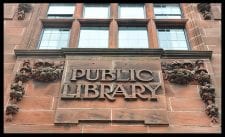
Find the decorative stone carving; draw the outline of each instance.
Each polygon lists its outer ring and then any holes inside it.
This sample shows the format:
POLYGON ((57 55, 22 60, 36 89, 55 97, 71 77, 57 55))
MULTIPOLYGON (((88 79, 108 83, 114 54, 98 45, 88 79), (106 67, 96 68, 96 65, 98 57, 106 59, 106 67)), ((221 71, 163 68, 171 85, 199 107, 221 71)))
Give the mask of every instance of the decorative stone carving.
POLYGON ((30 75, 23 71, 24 72, 20 72, 16 73, 15 80, 15 82, 21 81, 24 82, 28 81, 30 77, 30 75))
POLYGON ((191 61, 187 61, 182 64, 182 68, 189 70, 193 70, 194 65, 191 61))
POLYGON ((19 82, 11 84, 10 101, 11 100, 19 101, 23 98, 22 97, 25 93, 24 87, 23 86, 22 81, 19 81, 19 82))
POLYGON ((193 63, 189 61, 181 62, 175 60, 170 63, 163 62, 162 65, 162 70, 164 74, 164 79, 165 79, 173 83, 180 84, 187 84, 193 80, 194 78, 194 73, 193 68, 194 64, 193 63))
POLYGON ((210 104, 206 107, 206 111, 205 109, 207 115, 211 118, 211 122, 216 123, 218 122, 217 118, 218 119, 219 112, 218 111, 218 107, 213 103, 211 104, 210 104))
POLYGON ((215 103, 215 88, 210 84, 205 84, 205 85, 200 87, 200 92, 199 92, 202 99, 208 106, 209 102, 209 101, 215 103))
POLYGON ((200 67, 204 67, 204 61, 202 60, 196 60, 195 63, 195 70, 198 70, 200 67))
POLYGON ((163 62, 162 65, 162 71, 164 74, 164 78, 173 83, 182 84, 186 84, 194 80, 197 80, 202 86, 205 82, 209 83, 210 81, 210 75, 208 75, 208 73, 206 69, 204 69, 204 65, 203 60, 198 60, 194 62, 189 61, 187 60, 183 62, 177 61, 176 60, 169 63, 163 62))
POLYGON ((35 80, 45 82, 54 81, 61 78, 62 75, 64 62, 60 62, 59 64, 55 65, 54 62, 48 62, 40 61, 40 60, 34 64, 34 69, 32 69, 32 78, 35 80))
POLYGON ((167 74, 168 72, 167 77, 168 81, 173 82, 171 83, 183 84, 187 84, 191 81, 193 80, 193 74, 190 70, 184 69, 175 69, 172 71, 168 71, 167 74))
POLYGON ((24 72, 31 73, 32 69, 30 66, 30 60, 24 60, 23 66, 20 70, 20 72, 24 72))
POLYGON ((19 110, 19 107, 15 104, 9 104, 6 108, 6 115, 9 116, 5 119, 8 121, 12 121, 12 116, 16 114, 19 110))
POLYGON ((218 122, 217 117, 218 119, 218 108, 215 104, 215 89, 211 84, 207 83, 205 85, 200 87, 200 95, 205 104, 207 105, 206 110, 205 110, 207 115, 211 118, 213 119, 211 120, 213 123, 217 123, 218 122))
POLYGON ((211 7, 209 3, 199 3, 197 6, 198 11, 200 12, 205 20, 210 20, 212 18, 211 7))
POLYGON ((23 66, 20 70, 16 75, 15 80, 16 82, 20 81, 25 82, 29 80, 31 76, 31 70, 32 70, 30 66, 30 61, 29 60, 25 60, 23 64, 23 66))
POLYGON ((12 115, 16 114, 19 110, 19 107, 15 104, 11 104, 7 106, 6 111, 6 115, 12 115))
POLYGON ((38 61, 34 62, 34 64, 33 69, 47 67, 53 67, 54 66, 54 62, 50 61, 36 60, 38 61))
POLYGON ((195 78, 198 82, 200 85, 204 85, 206 83, 210 83, 210 76, 205 69, 200 69, 196 71, 195 72, 195 78))
POLYGON ((204 67, 204 61, 202 60, 197 60, 194 62, 187 61, 181 62, 174 60, 176 61, 168 62, 162 62, 162 70, 164 78, 164 79, 169 81, 173 83, 180 84, 186 84, 192 81, 196 80, 201 86, 200 85, 200 90, 199 92, 202 99, 206 105, 206 110, 205 110, 208 116, 209 116, 212 118, 212 122, 218 122, 217 117, 218 119, 218 109, 215 104, 215 88, 210 84, 211 82, 210 75, 209 75, 207 70, 204 67))
POLYGON ((20 20, 24 20, 25 16, 25 13, 30 11, 32 8, 31 4, 25 3, 20 3, 18 7, 17 15, 17 19, 20 20))
POLYGON ((6 115, 10 115, 10 116, 7 120, 7 121, 11 121, 12 119, 12 115, 9 114, 15 114, 17 113, 19 108, 18 107, 15 103, 16 103, 21 100, 25 92, 23 85, 23 83, 27 81, 31 78, 34 78, 35 80, 47 82, 45 81, 51 81, 56 80, 61 78, 63 72, 64 66, 64 61, 62 61, 56 64, 54 62, 38 60, 34 64, 33 70, 30 65, 30 60, 24 60, 23 64, 20 70, 16 75, 14 80, 15 82, 11 84, 10 101, 13 101, 12 104, 8 105, 6 111, 6 115))

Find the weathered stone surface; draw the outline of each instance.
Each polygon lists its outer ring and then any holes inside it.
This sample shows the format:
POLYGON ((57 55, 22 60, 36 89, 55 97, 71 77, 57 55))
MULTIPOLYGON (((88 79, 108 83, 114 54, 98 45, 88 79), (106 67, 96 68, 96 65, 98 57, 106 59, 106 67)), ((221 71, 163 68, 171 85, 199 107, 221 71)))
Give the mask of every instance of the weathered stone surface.
POLYGON ((15 51, 13 50, 19 45, 11 45, 6 43, 3 45, 7 45, 5 46, 4 47, 4 54, 11 54, 15 51))
POLYGON ((179 126, 163 127, 148 127, 148 133, 221 133, 221 127, 212 127, 196 126, 190 126, 184 125, 186 126, 179 126))
POLYGON ((115 122, 144 122, 145 124, 152 125, 167 125, 169 124, 167 118, 167 112, 164 110, 151 110, 133 109, 112 109, 112 121, 115 122))
POLYGON ((26 110, 49 110, 51 108, 52 104, 52 97, 40 97, 36 96, 38 97, 23 97, 23 100, 18 104, 21 109, 26 110))
POLYGON ((78 124, 80 120, 81 121, 89 121, 94 122, 98 121, 107 122, 111 120, 111 110, 109 109, 57 109, 56 112, 55 119, 54 123, 71 123, 78 124))
POLYGON ((8 37, 15 36, 22 36, 24 34, 25 30, 23 27, 14 27, 16 28, 12 27, 9 27, 4 30, 5 32, 8 37))
POLYGON ((166 96, 173 97, 193 97, 200 98, 198 91, 198 86, 196 85, 184 85, 170 84, 169 82, 165 82, 165 90, 166 96))
POLYGON ((7 3, 5 4, 4 5, 4 19, 11 19, 12 20, 15 13, 17 4, 15 3, 13 4, 7 3))
POLYGON ((34 124, 36 125, 9 125, 5 127, 4 128, 4 132, 9 133, 82 133, 82 127, 78 126, 56 126, 53 124, 47 124, 49 125, 43 124, 38 125, 34 124))
POLYGON ((52 124, 54 121, 54 111, 45 111, 41 110, 37 111, 33 110, 35 111, 22 111, 22 110, 14 116, 12 121, 10 122, 13 124, 38 124, 36 125, 41 124, 52 124))
POLYGON ((176 97, 178 98, 172 98, 170 99, 173 112, 174 111, 204 111, 205 105, 200 98, 191 98, 193 97, 187 98, 180 98, 176 97))
POLYGON ((137 60, 130 58, 126 58, 128 59, 120 60, 113 60, 112 62, 114 66, 115 69, 123 68, 124 69, 131 69, 129 68, 138 69, 148 69, 154 71, 160 70, 160 65, 158 61, 159 61, 156 57, 155 59, 153 58, 149 59, 151 60, 141 60, 141 58, 138 60, 137 60))
POLYGON ((57 81, 49 83, 38 82, 32 81, 28 81, 26 85, 27 89, 26 92, 26 96, 30 96, 33 97, 31 96, 37 97, 37 96, 41 97, 52 96, 57 96, 61 93, 59 93, 60 87, 60 81, 57 81))
POLYGON ((147 126, 134 126, 136 125, 128 126, 117 126, 109 125, 107 126, 88 126, 83 128, 83 132, 86 133, 147 133, 147 126))
POLYGON ((15 63, 16 61, 16 56, 15 58, 14 54, 4 54, 4 63, 15 63))
POLYGON ((158 96, 158 100, 157 102, 153 102, 148 100, 142 100, 140 99, 129 101, 124 100, 124 97, 116 97, 116 100, 112 102, 113 101, 103 100, 66 100, 60 100, 58 104, 57 105, 58 108, 95 108, 121 108, 138 109, 155 109, 153 108, 161 109, 165 108, 166 103, 165 98, 163 95, 159 95, 161 96, 158 96))
POLYGON ((200 111, 191 111, 187 112, 185 111, 181 111, 177 112, 176 111, 172 112, 168 112, 168 118, 170 119, 170 123, 168 124, 173 125, 177 125, 182 126, 180 125, 187 126, 209 126, 210 124, 210 120, 205 113, 206 112, 200 111))

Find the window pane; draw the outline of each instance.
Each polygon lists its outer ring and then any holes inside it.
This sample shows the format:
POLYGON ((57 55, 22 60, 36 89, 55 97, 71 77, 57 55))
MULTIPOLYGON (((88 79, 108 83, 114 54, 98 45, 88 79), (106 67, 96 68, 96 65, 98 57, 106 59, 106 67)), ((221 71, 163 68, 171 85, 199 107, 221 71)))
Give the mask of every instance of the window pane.
POLYGON ((48 17, 51 18, 61 18, 72 17, 74 13, 75 7, 75 5, 73 4, 50 4, 49 6, 48 13, 48 17))
POLYGON ((148 40, 147 31, 145 27, 120 27, 119 30, 119 48, 148 48, 148 40))
POLYGON ((60 36, 60 40, 67 41, 69 40, 69 35, 66 33, 62 33, 60 36))
POLYGON ((108 48, 108 28, 104 27, 82 27, 81 29, 79 43, 78 48, 108 48))
POLYGON ((67 28, 45 28, 43 31, 39 47, 39 49, 59 49, 63 47, 68 47, 69 37, 69 31, 71 31, 67 28))
POLYGON ((48 47, 48 41, 41 41, 40 46, 39 50, 40 49, 45 49, 45 47, 48 47))
POLYGON ((144 5, 136 4, 138 5, 134 4, 120 4, 119 9, 120 7, 119 15, 120 13, 120 18, 145 18, 144 9, 144 5))
POLYGON ((107 5, 93 4, 95 5, 85 5, 84 14, 84 18, 108 18, 109 16, 109 6, 107 5))
POLYGON ((160 48, 162 48, 166 50, 188 50, 188 48, 187 41, 185 36, 184 29, 167 29, 169 28, 165 29, 162 28, 158 29, 158 36, 160 48))
POLYGON ((57 40, 60 38, 60 33, 56 34, 58 33, 52 33, 50 37, 51 42, 52 41, 57 40))
POLYGON ((61 40, 61 42, 60 40, 58 46, 61 46, 58 48, 66 48, 68 44, 69 41, 68 40, 66 41, 61 40))
POLYGON ((160 41, 160 43, 159 43, 161 48, 166 49, 168 49, 170 44, 166 41, 162 41, 164 40, 160 41))
POLYGON ((179 4, 154 4, 154 12, 155 16, 157 19, 161 19, 165 18, 166 20, 166 18, 177 19, 181 18, 181 12, 179 4))
POLYGON ((44 33, 42 37, 43 42, 44 41, 50 39, 50 34, 46 33, 44 33))

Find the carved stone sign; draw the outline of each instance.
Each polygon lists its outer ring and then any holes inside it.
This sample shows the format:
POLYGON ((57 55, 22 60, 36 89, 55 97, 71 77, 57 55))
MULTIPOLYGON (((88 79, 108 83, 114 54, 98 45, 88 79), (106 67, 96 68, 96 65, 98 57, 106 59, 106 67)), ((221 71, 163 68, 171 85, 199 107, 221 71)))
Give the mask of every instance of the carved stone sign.
POLYGON ((131 69, 127 70, 117 69, 113 70, 113 69, 76 69, 72 69, 72 74, 70 80, 72 84, 64 83, 63 88, 63 92, 61 98, 64 99, 107 99, 113 101, 116 99, 115 96, 120 95, 124 96, 125 99, 130 100, 137 99, 137 98, 155 101, 157 101, 156 91, 161 87, 161 84, 152 82, 154 79, 153 73, 151 70, 143 69, 139 70, 131 69), (89 81, 85 83, 84 82, 80 83, 79 80, 83 80, 89 81), (110 84, 114 82, 116 84, 110 84), (150 95, 144 95, 148 93, 150 95))
POLYGON ((147 124, 168 125, 167 116, 166 114, 165 93, 161 72, 160 59, 156 57, 104 57, 96 56, 92 57, 76 56, 77 57, 68 56, 66 62, 62 82, 60 98, 59 98, 56 110, 55 121, 56 124, 63 123, 78 123, 82 121, 89 122, 143 122, 147 124))

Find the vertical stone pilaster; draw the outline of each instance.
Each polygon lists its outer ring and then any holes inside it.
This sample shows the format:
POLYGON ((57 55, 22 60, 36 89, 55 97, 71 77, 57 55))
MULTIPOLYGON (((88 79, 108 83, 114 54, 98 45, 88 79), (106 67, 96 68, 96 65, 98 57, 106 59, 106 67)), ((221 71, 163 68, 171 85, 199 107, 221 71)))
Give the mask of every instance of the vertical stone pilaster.
POLYGON ((153 3, 146 3, 145 6, 146 18, 150 18, 150 19, 154 18, 154 12, 153 7, 153 3))
POLYGON ((149 48, 156 48, 160 47, 158 46, 157 31, 156 25, 154 21, 153 22, 154 14, 153 3, 148 3, 145 5, 146 13, 146 18, 149 19, 147 26, 148 34, 148 36, 149 46, 150 44, 149 48))
POLYGON ((112 20, 109 27, 109 48, 118 48, 118 25, 116 21, 114 20, 112 20))
POLYGON ((118 3, 111 3, 110 6, 110 17, 114 19, 114 18, 118 18, 118 3))
POLYGON ((69 47, 71 48, 75 48, 76 47, 77 49, 79 41, 80 29, 80 24, 78 20, 75 20, 72 25, 70 35, 69 47))
POLYGON ((148 21, 147 27, 148 33, 148 37, 150 48, 159 48, 159 46, 157 36, 157 30, 155 22, 151 19, 148 21))
POLYGON ((115 20, 117 17, 118 19, 118 3, 111 3, 110 6, 110 18, 114 19, 110 22, 109 27, 109 48, 117 48, 118 46, 118 25, 116 21, 115 20))
POLYGON ((76 6, 76 8, 74 12, 75 12, 74 15, 75 18, 83 18, 83 11, 84 7, 82 3, 77 3, 76 6))

